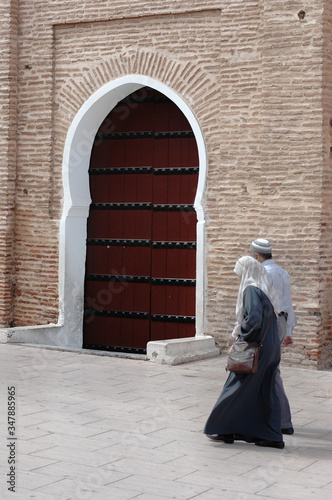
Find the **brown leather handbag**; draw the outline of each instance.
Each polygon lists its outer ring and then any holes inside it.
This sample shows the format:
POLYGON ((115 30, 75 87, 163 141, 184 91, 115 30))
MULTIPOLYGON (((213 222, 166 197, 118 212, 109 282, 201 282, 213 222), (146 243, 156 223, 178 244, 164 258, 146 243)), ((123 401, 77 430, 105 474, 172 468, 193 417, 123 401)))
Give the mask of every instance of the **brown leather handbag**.
POLYGON ((230 353, 228 359, 225 370, 238 374, 252 374, 257 373, 258 367, 259 353, 268 330, 270 326, 272 320, 273 314, 272 314, 263 337, 260 342, 248 342, 236 340, 233 345, 230 353))

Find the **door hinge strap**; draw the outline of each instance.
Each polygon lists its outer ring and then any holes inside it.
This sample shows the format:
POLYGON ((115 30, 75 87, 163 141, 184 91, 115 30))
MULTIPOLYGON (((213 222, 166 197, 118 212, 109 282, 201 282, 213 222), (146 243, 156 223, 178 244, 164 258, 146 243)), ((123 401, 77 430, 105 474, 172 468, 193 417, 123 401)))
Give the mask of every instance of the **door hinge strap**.
POLYGON ((196 242, 182 242, 162 241, 157 241, 152 243, 152 247, 156 249, 196 249, 196 242))
POLYGON ((173 286, 195 286, 196 284, 196 280, 194 279, 189 279, 169 278, 152 278, 152 285, 173 286))
POLYGON ((191 316, 187 316, 169 315, 161 315, 153 314, 151 318, 153 322, 154 321, 165 322, 186 323, 195 323, 195 317, 191 316))
POLYGON ((127 247, 125 246, 144 247, 149 247, 151 244, 151 240, 124 239, 114 239, 94 238, 90 238, 86 240, 88 245, 107 246, 120 246, 127 247))
POLYGON ((90 208, 92 210, 151 210, 153 204, 149 203, 91 203, 90 208))
POLYGON ((152 167, 116 167, 114 168, 94 168, 89 170, 89 175, 113 175, 142 174, 151 174, 152 172, 152 167))
POLYGON ((97 274, 86 274, 86 280, 91 281, 115 282, 132 283, 149 283, 150 281, 150 277, 148 276, 121 275, 119 275, 97 274))
POLYGON ((118 318, 141 319, 148 319, 149 317, 149 313, 145 312, 123 311, 110 310, 90 309, 86 309, 83 313, 87 316, 92 316, 113 317, 118 318))

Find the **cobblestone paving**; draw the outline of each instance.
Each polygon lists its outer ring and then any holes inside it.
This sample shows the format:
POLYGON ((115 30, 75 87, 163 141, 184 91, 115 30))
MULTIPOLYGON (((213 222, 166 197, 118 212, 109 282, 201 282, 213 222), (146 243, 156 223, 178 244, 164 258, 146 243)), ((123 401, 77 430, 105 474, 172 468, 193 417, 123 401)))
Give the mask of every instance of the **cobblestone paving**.
POLYGON ((284 384, 291 404, 295 434, 284 438, 287 446, 282 450, 259 448, 249 444, 237 442, 231 445, 210 442, 202 433, 206 419, 220 392, 226 377, 224 356, 172 367, 141 360, 8 344, 0 344, 1 383, 0 432, 0 495, 2 499, 72 500, 165 500, 169 499, 190 500, 254 500, 273 499, 332 500, 332 371, 319 371, 282 366, 284 384))

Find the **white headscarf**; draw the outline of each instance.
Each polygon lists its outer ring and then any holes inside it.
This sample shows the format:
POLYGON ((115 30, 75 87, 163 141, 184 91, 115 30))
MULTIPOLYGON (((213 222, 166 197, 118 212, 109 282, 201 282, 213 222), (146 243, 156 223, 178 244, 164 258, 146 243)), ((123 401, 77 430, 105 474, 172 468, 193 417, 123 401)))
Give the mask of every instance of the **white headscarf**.
POLYGON ((274 309, 275 314, 278 315, 280 311, 280 302, 277 293, 274 291, 271 280, 264 266, 251 256, 244 256, 237 261, 235 266, 234 271, 238 276, 241 276, 241 283, 239 289, 236 307, 236 314, 237 320, 240 324, 243 319, 243 294, 245 289, 250 285, 259 288, 270 300, 274 309))

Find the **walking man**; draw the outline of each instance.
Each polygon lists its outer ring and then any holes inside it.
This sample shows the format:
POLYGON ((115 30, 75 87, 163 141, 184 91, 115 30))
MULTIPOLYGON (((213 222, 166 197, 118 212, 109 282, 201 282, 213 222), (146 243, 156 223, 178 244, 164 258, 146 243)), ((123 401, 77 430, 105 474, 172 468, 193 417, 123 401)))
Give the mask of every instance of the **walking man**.
MULTIPOLYGON (((290 277, 287 271, 282 268, 275 263, 272 257, 272 247, 269 240, 259 238, 251 242, 251 253, 253 257, 261 263, 269 274, 273 286, 279 295, 280 301, 280 313, 277 319, 277 329, 280 342, 280 345, 287 346, 293 344, 292 335, 293 330, 297 323, 292 305, 291 292, 291 284, 290 277)), ((277 370, 276 381, 276 389, 280 400, 281 408, 281 430, 283 434, 293 434, 294 431, 291 419, 291 413, 288 399, 285 393, 280 373, 280 365, 277 370)))

